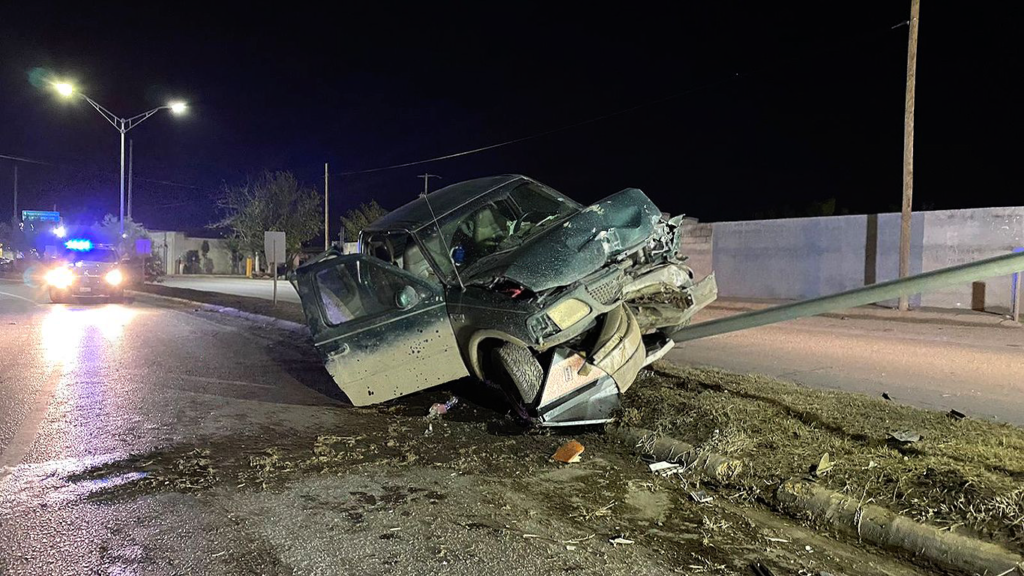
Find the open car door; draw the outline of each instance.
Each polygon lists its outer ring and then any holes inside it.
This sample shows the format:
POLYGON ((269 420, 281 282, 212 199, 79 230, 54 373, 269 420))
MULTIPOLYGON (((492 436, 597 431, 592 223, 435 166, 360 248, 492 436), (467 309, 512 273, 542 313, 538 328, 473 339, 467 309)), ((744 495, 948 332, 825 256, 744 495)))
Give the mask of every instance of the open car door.
POLYGON ((313 339, 329 373, 355 406, 378 403, 468 375, 449 320, 441 286, 419 278, 391 264, 374 257, 358 254, 345 255, 333 248, 315 260, 299 268, 296 273, 296 285, 313 339))

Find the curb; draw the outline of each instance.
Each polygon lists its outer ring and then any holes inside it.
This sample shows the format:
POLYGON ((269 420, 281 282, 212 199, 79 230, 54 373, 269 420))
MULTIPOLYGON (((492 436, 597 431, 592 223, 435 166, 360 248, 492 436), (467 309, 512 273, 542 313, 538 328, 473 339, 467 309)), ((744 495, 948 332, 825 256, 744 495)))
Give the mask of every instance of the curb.
POLYGON ((706 475, 720 482, 725 482, 734 478, 742 469, 743 465, 741 461, 733 459, 714 453, 702 452, 690 444, 641 428, 615 426, 608 428, 608 433, 614 438, 625 444, 632 446, 634 450, 643 455, 653 455, 658 459, 701 469, 706 475))
POLYGON ((241 318, 260 323, 267 324, 292 333, 310 336, 307 326, 295 322, 258 314, 247 312, 230 307, 211 304, 175 297, 131 290, 124 291, 136 298, 153 298, 196 306, 204 310, 241 318))
MULTIPOLYGON (((795 518, 805 520, 809 518, 823 521, 848 534, 880 547, 902 551, 912 556, 955 571, 992 576, 1024 576, 1024 558, 1008 551, 996 544, 949 532, 923 524, 879 506, 870 504, 864 505, 850 497, 803 480, 789 479, 781 484, 776 493, 775 507, 795 518)), ((724 482, 733 479, 742 469, 744 462, 713 453, 703 452, 689 444, 645 429, 610 425, 606 430, 611 437, 629 446, 640 455, 652 455, 661 460, 684 463, 701 469, 705 475, 724 482)))
POLYGON ((1024 559, 994 544, 950 532, 944 532, 935 527, 922 524, 876 505, 863 505, 855 499, 803 480, 791 479, 781 483, 776 495, 779 506, 792 515, 817 519, 858 538, 881 547, 901 550, 944 567, 976 574, 1024 576, 1024 559))

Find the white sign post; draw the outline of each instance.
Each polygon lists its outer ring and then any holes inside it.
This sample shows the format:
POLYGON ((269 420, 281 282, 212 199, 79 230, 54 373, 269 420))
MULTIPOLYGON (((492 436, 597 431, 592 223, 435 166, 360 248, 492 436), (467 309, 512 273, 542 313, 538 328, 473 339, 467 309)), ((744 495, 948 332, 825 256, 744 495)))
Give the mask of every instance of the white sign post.
POLYGON ((271 261, 273 282, 273 303, 276 307, 277 295, 277 266, 278 262, 283 262, 286 258, 286 239, 285 232, 277 231, 265 231, 264 242, 265 240, 265 251, 267 258, 271 261))

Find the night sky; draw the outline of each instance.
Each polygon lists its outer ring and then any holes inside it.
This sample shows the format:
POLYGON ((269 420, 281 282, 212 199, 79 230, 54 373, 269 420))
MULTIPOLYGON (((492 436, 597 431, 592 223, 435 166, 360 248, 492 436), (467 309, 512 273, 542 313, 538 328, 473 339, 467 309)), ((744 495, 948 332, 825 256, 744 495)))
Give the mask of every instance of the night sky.
MULTIPOLYGON (((526 173, 587 204, 631 185, 645 190, 663 210, 715 221, 802 213, 815 203, 835 198, 839 212, 862 213, 898 210, 901 192, 907 28, 910 0, 854 3, 760 3, 626 4, 609 11, 581 3, 563 7, 509 3, 382 5, 369 9, 293 10, 285 3, 263 11, 258 4, 91 4, 5 3, 0 14, 0 153, 49 163, 20 165, 20 208, 57 208, 89 219, 117 210, 117 132, 83 101, 71 105, 29 81, 34 69, 75 81, 82 91, 119 115, 131 116, 178 97, 192 106, 185 118, 160 113, 129 133, 135 144, 136 219, 152 228, 200 230, 216 217, 212 197, 224 183, 238 183, 261 169, 286 170, 322 190, 324 161, 331 164, 332 227, 342 211, 373 198, 392 209, 417 196, 424 170, 442 176, 441 184, 497 173, 526 173), (348 176, 352 172, 439 156, 552 130, 636 106, 632 111, 486 152, 419 166, 348 176)), ((1019 166, 1021 116, 1017 86, 1022 70, 1018 31, 1021 14, 997 4, 923 1, 918 66, 915 209, 1024 205, 1019 166)), ((10 214, 12 161, 0 158, 0 209, 10 214)))

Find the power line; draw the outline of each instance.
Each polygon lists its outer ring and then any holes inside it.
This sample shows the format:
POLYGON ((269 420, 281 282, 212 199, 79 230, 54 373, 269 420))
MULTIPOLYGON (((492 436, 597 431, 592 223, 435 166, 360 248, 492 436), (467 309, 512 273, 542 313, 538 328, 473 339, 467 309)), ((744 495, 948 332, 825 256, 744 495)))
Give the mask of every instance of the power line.
MULTIPOLYGON (((74 169, 74 167, 68 165, 16 156, 3 154, 0 154, 0 159, 5 159, 14 161, 54 167, 65 169, 74 169)), ((176 182, 163 180, 135 177, 134 180, 156 184, 200 190, 214 191, 212 189, 176 182)), ((84 168, 79 170, 81 170, 98 174, 115 174, 113 172, 102 170, 84 168)))
POLYGON ((625 114, 643 108, 659 104, 720 85, 738 78, 741 74, 737 73, 727 78, 709 83, 658 99, 650 101, 567 125, 522 137, 481 147, 436 157, 399 164, 363 170, 338 173, 334 176, 343 176, 370 173, 390 170, 461 157, 538 138, 600 121, 625 114))

